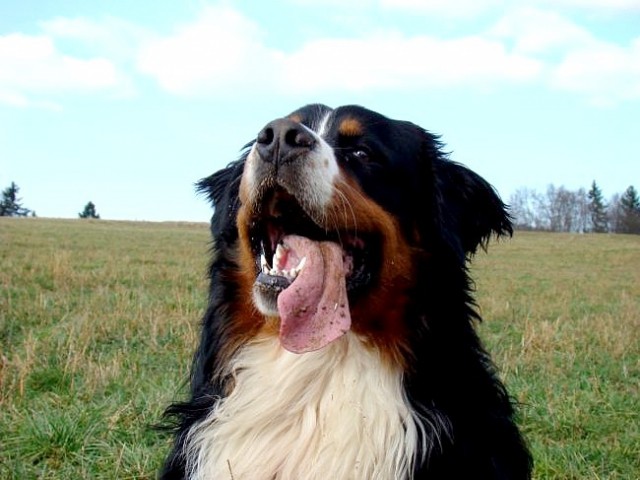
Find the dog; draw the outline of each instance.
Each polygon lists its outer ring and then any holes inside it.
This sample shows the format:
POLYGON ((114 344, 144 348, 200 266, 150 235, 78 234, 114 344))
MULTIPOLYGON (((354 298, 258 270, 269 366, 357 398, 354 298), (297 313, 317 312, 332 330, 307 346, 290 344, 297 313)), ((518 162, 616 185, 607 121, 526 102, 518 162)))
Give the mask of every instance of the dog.
POLYGON ((472 295, 467 263, 494 236, 511 236, 512 228, 507 208, 489 183, 467 168, 450 160, 439 137, 412 123, 391 119, 360 106, 329 107, 314 103, 268 123, 244 149, 240 158, 198 184, 214 206, 211 228, 213 239, 209 300, 191 370, 189 400, 171 405, 165 413, 174 419, 175 441, 161 473, 163 479, 297 480, 334 479, 529 479, 533 459, 515 422, 515 408, 473 326, 480 319, 472 295))

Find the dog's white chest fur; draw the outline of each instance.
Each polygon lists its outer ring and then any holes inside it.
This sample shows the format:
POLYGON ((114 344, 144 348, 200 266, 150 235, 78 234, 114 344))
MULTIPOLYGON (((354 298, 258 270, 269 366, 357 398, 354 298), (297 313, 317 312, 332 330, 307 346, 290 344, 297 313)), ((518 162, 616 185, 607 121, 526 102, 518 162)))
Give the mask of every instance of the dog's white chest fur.
POLYGON ((321 351, 296 355, 283 350, 276 339, 264 339, 248 345, 239 352, 232 365, 236 385, 230 396, 223 400, 207 418, 189 432, 187 459, 192 459, 187 467, 192 479, 271 480, 313 480, 406 479, 411 477, 411 472, 424 436, 423 424, 410 407, 403 391, 401 370, 392 370, 375 349, 368 348, 353 334, 349 333, 321 351))

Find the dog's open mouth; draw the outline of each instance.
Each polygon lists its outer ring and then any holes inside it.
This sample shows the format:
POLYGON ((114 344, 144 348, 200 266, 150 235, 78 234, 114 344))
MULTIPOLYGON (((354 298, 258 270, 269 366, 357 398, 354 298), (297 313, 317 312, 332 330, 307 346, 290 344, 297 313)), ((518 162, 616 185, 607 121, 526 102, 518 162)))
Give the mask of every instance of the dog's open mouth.
POLYGON ((353 297, 370 282, 374 272, 373 252, 377 242, 372 235, 359 235, 355 233, 321 227, 310 218, 292 196, 282 191, 276 191, 266 197, 261 211, 252 221, 250 232, 253 252, 255 256, 257 276, 254 285, 254 294, 263 313, 280 317, 280 340, 284 348, 296 353, 301 353, 320 349, 346 333, 351 328, 351 316, 349 308, 349 296, 353 297))

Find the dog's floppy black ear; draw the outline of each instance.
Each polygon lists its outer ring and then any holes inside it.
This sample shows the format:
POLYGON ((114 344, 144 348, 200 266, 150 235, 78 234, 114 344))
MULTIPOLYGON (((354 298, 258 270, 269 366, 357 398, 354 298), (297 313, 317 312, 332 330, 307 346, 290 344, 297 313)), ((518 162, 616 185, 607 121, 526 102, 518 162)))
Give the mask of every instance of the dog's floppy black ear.
POLYGON ((512 235, 513 231, 507 208, 491 185, 476 173, 457 163, 444 159, 437 159, 433 164, 433 171, 435 183, 436 207, 440 230, 446 242, 453 246, 459 255, 474 254, 479 246, 485 248, 492 234, 499 236, 506 235, 512 235))
POLYGON ((237 176, 237 162, 233 162, 225 168, 220 170, 209 176, 202 179, 196 183, 196 188, 199 193, 206 195, 211 202, 214 208, 222 204, 227 194, 227 190, 228 188, 237 176))
POLYGON ((198 192, 207 196, 214 208, 214 212, 211 223, 211 229, 216 242, 220 236, 226 241, 230 242, 234 241, 237 235, 235 220, 239 206, 239 187, 244 165, 246 154, 238 160, 230 164, 225 168, 220 170, 196 183, 196 187, 198 192))
POLYGON ((240 180, 243 170, 245 161, 254 142, 252 141, 244 145, 239 159, 227 165, 227 167, 218 171, 211 175, 202 179, 196 183, 196 188, 198 192, 207 196, 215 208, 236 198, 237 199, 240 180))

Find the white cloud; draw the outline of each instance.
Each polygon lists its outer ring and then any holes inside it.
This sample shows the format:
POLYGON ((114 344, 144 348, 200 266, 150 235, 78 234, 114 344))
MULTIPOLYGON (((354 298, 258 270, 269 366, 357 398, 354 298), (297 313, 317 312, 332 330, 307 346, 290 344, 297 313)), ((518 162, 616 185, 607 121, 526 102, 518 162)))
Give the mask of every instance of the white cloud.
POLYGON ((142 47, 138 57, 138 68, 142 72, 156 78, 163 88, 173 93, 188 95, 204 93, 236 87, 258 86, 262 82, 273 83, 267 78, 276 70, 282 54, 263 46, 261 32, 257 24, 231 8, 222 7, 207 7, 199 19, 193 23, 181 26, 173 35, 148 41, 142 47))
POLYGON ((640 11, 640 0, 534 0, 533 3, 551 7, 569 7, 586 10, 613 11, 625 12, 636 11, 640 11))
POLYGON ((527 53, 541 53, 551 51, 565 51, 566 49, 594 42, 594 38, 589 31, 568 20, 557 12, 530 8, 522 8, 507 12, 494 26, 490 31, 491 35, 501 38, 513 39, 516 51, 527 53))
MULTIPOLYGON (((556 12, 529 7, 506 8, 493 27, 475 34, 442 39, 431 35, 409 35, 387 29, 370 29, 341 38, 320 37, 303 42, 286 50, 268 44, 268 36, 259 23, 225 3, 205 6, 194 21, 179 26, 168 35, 151 34, 148 30, 115 18, 105 18, 100 22, 84 18, 56 18, 39 24, 43 32, 39 35, 8 34, 0 37, 0 102, 17 106, 55 107, 48 96, 68 92, 105 92, 111 95, 122 95, 132 90, 132 78, 124 72, 135 70, 156 80, 164 91, 183 96, 225 96, 234 92, 260 94, 272 92, 280 94, 344 90, 349 91, 418 88, 445 88, 458 86, 483 89, 517 83, 551 87, 614 102, 639 96, 638 41, 628 46, 603 42, 587 29, 556 12)), ((421 2, 417 0, 358 0, 376 2, 385 7, 409 10, 430 8, 435 12, 450 8, 452 12, 473 9, 471 0, 421 2)), ((483 8, 513 4, 510 0, 480 2, 483 8)), ((637 2, 616 0, 617 8, 632 8, 637 2)), ((530 0, 530 4, 543 3, 547 0, 530 0)), ((586 0, 594 8, 598 0, 586 0)), ((574 0, 558 0, 568 5, 574 0)))
POLYGON ((330 6, 342 11, 347 9, 365 11, 363 10, 379 7, 387 11, 407 12, 430 16, 434 16, 451 18, 470 17, 494 8, 503 6, 510 0, 352 0, 347 2, 343 0, 288 0, 290 4, 312 7, 325 7, 330 6))
POLYGON ((621 12, 640 11, 640 0, 353 0, 349 2, 342 0, 287 0, 292 4, 307 6, 333 6, 341 8, 371 8, 378 5, 386 9, 450 17, 467 17, 491 10, 501 9, 529 7, 568 8, 578 10, 621 12))
POLYGON ((42 101, 32 100, 19 92, 4 90, 0 89, 0 104, 5 104, 16 107, 22 108, 33 107, 50 110, 58 111, 62 111, 62 106, 57 103, 49 101, 42 101))
POLYGON ((528 81, 536 77, 541 69, 539 63, 523 56, 508 54, 500 43, 478 37, 465 37, 453 40, 443 40, 426 36, 405 37, 399 34, 387 33, 360 39, 329 39, 313 41, 304 45, 297 51, 285 58, 285 74, 282 83, 290 89, 310 91, 328 89, 346 89, 353 90, 385 88, 440 87, 459 85, 482 86, 495 83, 528 81))
POLYGON ((505 10, 512 8, 544 7, 545 8, 583 10, 599 12, 607 11, 614 13, 635 12, 640 11, 640 0, 378 0, 379 5, 389 9, 402 10, 418 13, 451 17, 468 17, 492 10, 496 11, 500 9, 505 10))
POLYGON ((546 64, 543 80, 549 87, 586 95, 593 102, 599 104, 612 104, 623 100, 640 98, 640 37, 627 46, 614 44, 599 39, 589 31, 555 12, 529 8, 525 8, 506 13, 490 31, 490 35, 513 42, 514 50, 538 58, 546 64))
POLYGON ((112 62, 105 58, 96 57, 87 59, 76 58, 59 52, 51 38, 43 35, 8 34, 0 37, 0 101, 17 106, 34 106, 50 104, 32 98, 33 95, 66 92, 107 90, 113 91, 123 86, 126 81, 112 62))
POLYGON ((504 4, 504 0, 379 0, 379 4, 383 7, 389 9, 402 10, 416 12, 424 14, 435 15, 450 17, 470 17, 504 4))
POLYGON ((300 6, 309 7, 317 7, 319 6, 323 8, 330 7, 337 7, 342 10, 349 9, 364 9, 369 8, 376 4, 378 0, 352 0, 348 2, 344 0, 287 0, 287 3, 300 6))
POLYGON ((41 22, 40 25, 44 32, 60 38, 72 38, 91 41, 100 41, 107 37, 111 37, 111 32, 104 26, 92 20, 84 18, 73 18, 57 17, 51 20, 41 22))
POLYGON ((289 53, 264 44, 264 35, 258 24, 228 7, 207 7, 198 21, 182 26, 170 36, 149 41, 140 52, 138 67, 140 71, 154 77, 163 88, 173 93, 185 95, 216 94, 234 89, 248 88, 252 91, 304 92, 342 89, 351 90, 439 86, 463 84, 472 86, 503 82, 517 82, 531 80, 537 76, 541 67, 539 62, 520 54, 509 54, 499 41, 472 36, 451 40, 444 40, 427 36, 406 36, 393 32, 378 32, 359 38, 322 38, 304 43, 289 53))
POLYGON ((82 46, 91 51, 107 57, 114 61, 125 62, 134 61, 140 44, 150 36, 150 32, 146 29, 121 19, 107 16, 98 22, 92 19, 81 17, 72 18, 58 17, 38 23, 45 35, 56 39, 73 41, 75 47, 82 46))
POLYGON ((628 48, 604 42, 593 43, 587 48, 577 49, 568 53, 561 63, 554 69, 550 81, 552 87, 585 94, 594 102, 600 104, 609 104, 628 99, 640 99, 640 37, 637 37, 628 48))

